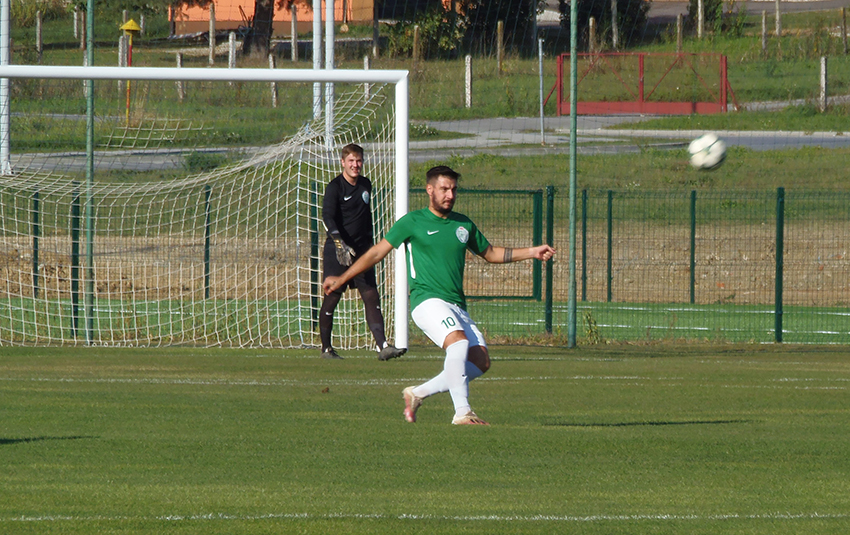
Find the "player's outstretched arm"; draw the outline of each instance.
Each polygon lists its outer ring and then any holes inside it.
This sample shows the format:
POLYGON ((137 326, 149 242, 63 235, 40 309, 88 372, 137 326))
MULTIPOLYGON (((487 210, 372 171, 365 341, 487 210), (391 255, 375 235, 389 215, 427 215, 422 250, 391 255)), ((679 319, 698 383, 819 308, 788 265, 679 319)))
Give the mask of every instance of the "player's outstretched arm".
POLYGON ((374 266, 389 254, 393 250, 393 246, 385 239, 383 239, 373 246, 365 253, 339 277, 327 277, 323 283, 323 290, 326 295, 341 287, 347 282, 359 274, 374 266))
POLYGON ((490 263, 506 263, 532 259, 546 261, 552 258, 557 251, 547 244, 543 245, 526 248, 510 248, 489 246, 480 256, 490 263))

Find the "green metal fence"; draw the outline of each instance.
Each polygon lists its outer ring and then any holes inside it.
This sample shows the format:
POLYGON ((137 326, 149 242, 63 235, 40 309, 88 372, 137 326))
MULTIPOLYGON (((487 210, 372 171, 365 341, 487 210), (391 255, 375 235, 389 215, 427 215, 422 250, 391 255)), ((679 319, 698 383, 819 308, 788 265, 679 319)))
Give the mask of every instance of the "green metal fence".
MULTIPOLYGON (((577 331, 579 344, 607 341, 678 340, 850 344, 850 194, 778 190, 754 193, 703 191, 586 190, 579 192, 576 217, 577 331)), ((515 248, 549 242, 560 252, 552 263, 535 261, 492 265, 470 254, 465 281, 472 315, 493 342, 566 337, 568 330, 569 244, 569 209, 567 192, 549 187, 535 190, 461 190, 455 209, 470 216, 493 244, 515 248)), ((69 228, 70 257, 58 263, 42 253, 42 241, 58 240, 43 229, 57 227, 57 214, 46 209, 49 199, 37 192, 13 202, 1 193, 2 220, 9 225, 4 235, 17 249, 3 252, 1 315, 0 329, 23 333, 12 341, 37 344, 54 331, 69 330, 72 342, 80 337, 80 221, 79 190, 72 189, 70 210, 61 228, 69 228), (50 307, 69 307, 67 311, 51 312, 50 307)), ((122 321, 122 302, 103 300, 97 311, 100 326, 122 321)), ((192 319, 195 304, 209 300, 208 292, 183 296, 179 317, 192 319)), ((422 190, 411 191, 410 209, 426 207, 427 199, 422 190)), ((209 189, 198 211, 210 225, 209 189)), ((292 303, 274 303, 275 313, 284 317, 292 303)), ((204 238, 204 265, 209 263, 209 233, 204 238)), ((251 267, 255 257, 243 255, 234 260, 251 267)), ((314 301, 320 298, 317 279, 312 290, 314 301)), ((135 312, 152 317, 175 312, 135 312)), ((413 327, 410 332, 415 341, 419 330, 413 327)), ((202 277, 208 282, 209 272, 205 266, 202 277)), ((318 241, 310 245, 315 258, 318 241)), ((229 321, 229 312, 218 321, 229 321)))
MULTIPOLYGON (((760 193, 687 191, 677 192, 619 191, 581 191, 578 202, 576 251, 578 343, 608 340, 632 341, 665 339, 749 342, 850 343, 850 250, 850 195, 788 191, 782 189, 760 193)), ((461 191, 456 209, 472 217, 494 245, 525 246, 544 235, 560 251, 555 262, 538 270, 529 263, 484 267, 480 259, 472 260, 466 278, 472 314, 490 336, 516 338, 567 334, 569 209, 566 192, 549 188, 550 202, 534 201, 548 197, 546 191, 526 192, 461 191), (514 297, 518 288, 526 288, 527 300, 498 299, 499 293, 514 297), (531 294, 536 284, 542 292, 531 294), (549 267, 551 280, 543 276, 549 267)))

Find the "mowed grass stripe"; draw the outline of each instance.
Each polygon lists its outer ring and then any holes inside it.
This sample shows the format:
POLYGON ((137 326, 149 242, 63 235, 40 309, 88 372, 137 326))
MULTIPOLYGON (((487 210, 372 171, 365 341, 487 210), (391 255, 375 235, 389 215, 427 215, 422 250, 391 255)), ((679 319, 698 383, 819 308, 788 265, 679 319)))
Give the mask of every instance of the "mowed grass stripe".
POLYGON ((573 523, 630 521, 639 520, 655 521, 659 520, 680 521, 714 521, 736 519, 777 519, 786 520, 841 519, 850 518, 850 514, 824 514, 816 513, 770 513, 746 515, 734 514, 718 514, 706 516, 694 515, 649 514, 635 515, 554 516, 550 515, 518 516, 461 516, 441 517, 433 515, 404 514, 393 516, 365 513, 318 515, 302 513, 270 513, 252 516, 241 516, 223 513, 210 513, 187 516, 183 515, 168 515, 152 518, 143 518, 117 517, 112 518, 100 517, 79 518, 64 516, 27 517, 0 519, 0 522, 21 522, 44 523, 48 522, 99 521, 107 520, 118 521, 136 520, 177 522, 186 521, 233 521, 316 519, 383 519, 406 520, 427 520, 473 522, 489 521, 504 522, 550 522, 573 523))
POLYGON ((782 346, 761 347, 648 344, 577 348, 493 346, 493 370, 470 387, 473 407, 493 424, 490 428, 450 426, 451 403, 447 394, 425 400, 416 425, 402 421, 401 385, 437 374, 442 365, 432 348, 413 348, 410 356, 384 363, 367 357, 330 362, 308 357, 315 352, 212 349, 2 348, 0 369, 0 445, 5 474, 0 490, 0 531, 7 533, 270 533, 553 533, 567 525, 577 533, 846 533, 850 511, 850 461, 847 457, 850 408, 846 391, 850 368, 845 352, 834 348, 782 346))

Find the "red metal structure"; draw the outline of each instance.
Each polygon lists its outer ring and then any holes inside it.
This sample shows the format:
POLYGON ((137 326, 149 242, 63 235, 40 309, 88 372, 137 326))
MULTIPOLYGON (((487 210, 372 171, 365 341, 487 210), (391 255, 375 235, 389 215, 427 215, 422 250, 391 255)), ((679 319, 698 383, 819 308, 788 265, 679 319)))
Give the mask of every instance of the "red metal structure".
MULTIPOLYGON (((727 76, 727 59, 725 55, 710 53, 698 54, 684 53, 578 53, 578 83, 577 114, 582 115, 596 115, 630 113, 657 114, 709 114, 728 112, 728 95, 734 98, 727 76)), ((557 115, 570 115, 569 76, 570 53, 559 55, 557 62, 557 115)))

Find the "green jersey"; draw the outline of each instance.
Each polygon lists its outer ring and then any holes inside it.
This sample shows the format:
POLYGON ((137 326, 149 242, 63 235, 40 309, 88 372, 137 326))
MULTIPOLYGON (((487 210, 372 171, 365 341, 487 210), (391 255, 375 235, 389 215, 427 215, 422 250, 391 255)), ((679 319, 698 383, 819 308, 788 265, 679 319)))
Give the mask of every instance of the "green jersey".
POLYGON ((427 208, 405 214, 387 233, 384 238, 394 247, 405 245, 410 293, 410 304, 411 310, 428 298, 438 298, 466 309, 466 300, 463 288, 466 249, 477 255, 483 253, 490 245, 488 241, 469 218, 461 214, 452 212, 445 218, 438 217, 427 208))

